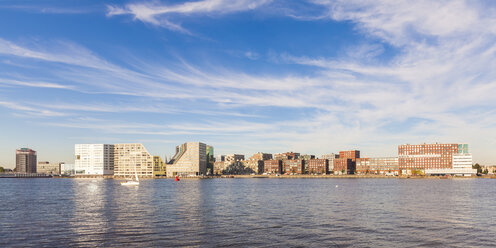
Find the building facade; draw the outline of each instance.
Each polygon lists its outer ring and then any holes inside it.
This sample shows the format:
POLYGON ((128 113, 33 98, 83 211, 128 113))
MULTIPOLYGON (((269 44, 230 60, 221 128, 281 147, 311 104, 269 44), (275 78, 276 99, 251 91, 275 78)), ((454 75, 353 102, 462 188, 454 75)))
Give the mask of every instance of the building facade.
POLYGON ((154 174, 154 161, 153 157, 146 149, 142 144, 138 143, 128 143, 124 144, 114 144, 114 176, 120 176, 130 178, 134 177, 136 173, 140 177, 152 177, 154 174))
POLYGON ((114 175, 114 145, 110 144, 75 144, 75 174, 98 175, 114 175))
POLYGON ((41 161, 37 163, 37 173, 43 174, 47 174, 56 175, 61 174, 60 171, 60 163, 50 163, 47 161, 41 161))
POLYGON ((308 173, 313 174, 328 174, 329 172, 329 160, 325 159, 310 159, 308 162, 308 173))
POLYGON ((398 146, 399 168, 402 174, 452 174, 468 176, 477 173, 472 168, 472 156, 468 151, 468 144, 442 144, 438 143, 432 144, 427 144, 414 145, 406 144, 398 146))
POLYGON ((16 150, 16 172, 21 173, 37 173, 37 152, 29 148, 21 148, 16 150))
POLYGON ((329 173, 333 172, 334 168, 333 167, 334 163, 334 159, 337 158, 339 158, 339 156, 338 154, 330 153, 331 154, 326 154, 321 156, 320 158, 322 159, 326 159, 328 160, 329 168, 328 166, 329 173))
POLYGON ((272 154, 267 153, 263 153, 259 152, 260 153, 256 153, 252 155, 249 159, 252 160, 269 160, 273 158, 272 154))
POLYGON ((284 153, 274 154, 273 158, 276 160, 280 160, 293 159, 298 159, 300 155, 300 153, 291 152, 288 152, 284 153))
POLYGON ((167 166, 167 176, 171 177, 172 176, 180 175, 184 176, 193 175, 206 175, 207 171, 207 145, 203 143, 199 142, 188 142, 176 147, 176 153, 167 166))
POLYGON ((166 176, 166 165, 160 156, 153 156, 153 175, 156 176, 166 176))
POLYGON ((283 171, 282 172, 286 174, 304 174, 305 172, 305 160, 301 159, 288 159, 282 161, 283 169, 282 167, 283 171))
POLYGON ((360 156, 360 151, 356 150, 351 150, 347 151, 340 151, 339 154, 339 158, 334 159, 333 166, 334 175, 335 174, 354 174, 356 169, 356 159, 361 157, 360 156))
POLYGON ((277 160, 273 159, 275 160, 265 160, 264 163, 264 173, 271 174, 282 174, 282 160, 277 160))
POLYGON ((356 174, 367 174, 388 175, 398 175, 400 172, 399 168, 398 157, 379 157, 375 158, 356 158, 356 174))

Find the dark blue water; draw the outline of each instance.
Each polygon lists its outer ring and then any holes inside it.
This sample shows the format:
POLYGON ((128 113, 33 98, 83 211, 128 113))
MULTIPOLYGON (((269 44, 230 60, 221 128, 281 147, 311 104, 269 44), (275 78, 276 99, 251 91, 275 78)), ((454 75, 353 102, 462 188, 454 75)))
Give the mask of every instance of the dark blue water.
POLYGON ((173 246, 204 247, 240 246, 261 247, 496 247, 496 180, 489 179, 301 179, 192 179, 175 182, 171 179, 161 180, 144 180, 139 187, 124 187, 117 180, 92 179, 0 179, 0 247, 169 247, 173 246))

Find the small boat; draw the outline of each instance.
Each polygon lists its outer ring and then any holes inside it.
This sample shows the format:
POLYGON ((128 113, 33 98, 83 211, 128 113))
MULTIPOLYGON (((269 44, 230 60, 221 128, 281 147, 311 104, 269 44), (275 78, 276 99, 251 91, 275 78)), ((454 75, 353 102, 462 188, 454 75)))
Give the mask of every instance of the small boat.
POLYGON ((128 181, 122 182, 121 181, 121 185, 128 186, 135 186, 139 185, 139 179, 137 174, 136 165, 135 166, 135 180, 131 179, 126 180, 128 181))

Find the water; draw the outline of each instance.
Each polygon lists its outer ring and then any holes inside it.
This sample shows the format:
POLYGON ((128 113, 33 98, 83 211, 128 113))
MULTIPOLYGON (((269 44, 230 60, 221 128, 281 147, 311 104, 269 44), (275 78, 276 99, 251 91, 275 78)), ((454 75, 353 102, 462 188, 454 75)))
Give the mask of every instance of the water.
POLYGON ((0 247, 174 247, 178 246, 199 247, 289 247, 496 247, 496 180, 488 179, 245 179, 184 179, 179 182, 171 180, 142 180, 140 187, 123 187, 116 180, 94 179, 0 179, 0 247))

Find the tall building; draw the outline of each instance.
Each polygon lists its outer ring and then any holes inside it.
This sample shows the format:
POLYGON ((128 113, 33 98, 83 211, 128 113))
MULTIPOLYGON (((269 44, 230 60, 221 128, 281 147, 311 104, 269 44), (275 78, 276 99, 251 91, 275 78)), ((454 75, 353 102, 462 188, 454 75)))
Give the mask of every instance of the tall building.
POLYGON ((209 145, 206 146, 207 154, 207 174, 212 174, 214 170, 214 164, 215 160, 214 153, 214 147, 209 145))
POLYGON ((75 161, 74 168, 76 174, 97 175, 110 175, 114 174, 114 145, 110 144, 75 144, 75 161))
POLYGON ((124 144, 114 144, 114 176, 133 177, 136 172, 139 177, 152 177, 154 174, 154 159, 142 144, 138 143, 128 143, 124 144))
POLYGON ((184 176, 191 175, 206 175, 207 171, 207 145, 203 143, 199 142, 188 142, 176 147, 176 153, 167 166, 167 176, 173 176, 180 175, 184 176))
POLYGON ((41 161, 37 163, 37 173, 46 174, 60 174, 60 163, 50 163, 47 161, 41 161))
POLYGON ((441 144, 437 143, 433 144, 425 144, 413 145, 407 144, 398 146, 399 170, 400 168, 402 174, 424 173, 427 174, 445 174, 464 175, 468 176, 477 173, 472 167, 472 156, 468 151, 468 144, 441 144))
POLYGON ((16 150, 16 172, 23 173, 37 173, 37 155, 36 151, 33 150, 28 148, 21 148, 16 150))
POLYGON ((361 157, 360 156, 360 151, 356 150, 351 150, 347 151, 340 151, 339 154, 339 158, 334 159, 333 164, 333 168, 334 174, 353 174, 355 173, 356 165, 356 159, 361 157))

